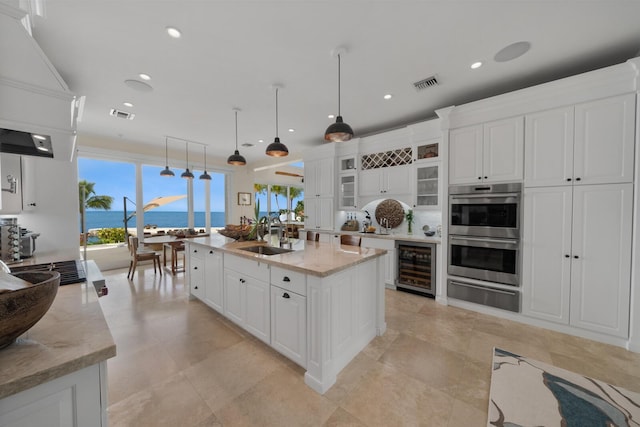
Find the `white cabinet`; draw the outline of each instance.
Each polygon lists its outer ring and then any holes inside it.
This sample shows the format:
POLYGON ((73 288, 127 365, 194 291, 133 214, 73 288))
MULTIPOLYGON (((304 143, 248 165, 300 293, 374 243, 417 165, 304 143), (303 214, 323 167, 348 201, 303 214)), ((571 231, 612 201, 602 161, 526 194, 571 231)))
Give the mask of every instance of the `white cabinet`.
POLYGON ((22 179, 21 183, 22 195, 22 211, 32 211, 36 210, 38 196, 37 191, 38 187, 36 179, 36 158, 28 156, 21 156, 21 173, 22 179))
POLYGON ((566 107, 560 108, 527 115, 525 119, 525 186, 529 187, 574 184, 579 185, 632 182, 633 178, 633 170, 635 111, 635 94, 629 94, 566 107))
POLYGON ((413 207, 418 209, 425 208, 438 209, 440 206, 440 181, 439 177, 440 166, 440 162, 432 162, 428 163, 414 164, 414 183, 415 187, 414 192, 415 193, 413 207))
POLYGON ((355 172, 340 174, 338 177, 338 208, 342 210, 354 209, 357 208, 357 176, 355 172))
POLYGON ((211 248, 203 247, 204 255, 204 285, 205 289, 204 298, 205 303, 222 314, 224 310, 223 305, 223 256, 221 252, 211 248))
POLYGON ((335 172, 334 163, 334 157, 303 161, 304 163, 305 191, 305 197, 333 197, 334 193, 334 176, 335 172))
POLYGON ((309 229, 326 230, 333 230, 334 218, 334 202, 333 197, 330 198, 325 197, 321 198, 305 198, 305 228, 309 229))
POLYGON ((305 228, 312 229, 321 229, 332 230, 334 222, 334 157, 311 160, 305 160, 305 228))
POLYGON ((632 184, 607 184, 600 185, 529 188, 525 190, 525 205, 523 243, 523 313, 530 316, 566 324, 601 333, 624 338, 628 337, 631 251, 632 184))
POLYGON ((23 391, 0 400, 0 425, 4 427, 103 427, 107 427, 106 400, 106 362, 102 362, 23 391))
POLYGON ((359 196, 364 197, 370 196, 383 197, 393 197, 410 193, 411 189, 410 185, 411 179, 411 167, 407 165, 402 166, 397 166, 380 168, 361 171, 359 179, 359 196))
POLYGON ((266 343, 270 344, 270 301, 269 278, 269 265, 234 256, 226 253, 224 259, 224 315, 266 343))
POLYGON ((204 256, 205 248, 202 246, 193 244, 189 244, 188 271, 188 277, 190 289, 190 293, 195 297, 203 301, 205 297, 205 277, 204 256))
POLYGON ((306 367, 306 357, 307 337, 306 276, 301 273, 291 271, 273 266, 271 274, 271 339, 272 347, 303 367, 306 367))
POLYGON ((524 146, 523 117, 517 117, 451 130, 450 135, 449 184, 463 184, 483 182, 496 182, 519 181, 523 179, 523 152, 524 146))
POLYGON ((384 262, 385 275, 385 284, 391 286, 395 286, 396 276, 397 276, 396 259, 395 241, 390 239, 372 238, 362 237, 361 246, 367 248, 383 249, 387 251, 383 258, 384 262))

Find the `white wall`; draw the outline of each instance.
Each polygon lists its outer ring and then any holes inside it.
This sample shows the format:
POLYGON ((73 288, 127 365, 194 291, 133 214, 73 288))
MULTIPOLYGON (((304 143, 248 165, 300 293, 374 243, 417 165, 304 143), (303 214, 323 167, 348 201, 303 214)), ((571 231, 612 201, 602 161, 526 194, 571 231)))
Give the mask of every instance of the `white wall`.
POLYGON ((69 161, 40 158, 35 157, 35 176, 37 184, 36 193, 37 207, 34 211, 18 214, 18 223, 22 226, 40 234, 36 241, 37 254, 58 250, 73 249, 79 251, 79 207, 77 177, 77 160, 69 161))

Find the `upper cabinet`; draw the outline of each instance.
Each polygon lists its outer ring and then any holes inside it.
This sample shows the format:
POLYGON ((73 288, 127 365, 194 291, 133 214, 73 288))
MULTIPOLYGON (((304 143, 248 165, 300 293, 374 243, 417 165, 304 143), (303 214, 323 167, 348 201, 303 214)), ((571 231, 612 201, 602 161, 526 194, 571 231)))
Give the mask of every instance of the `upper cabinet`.
POLYGON ((471 184, 481 182, 498 182, 521 181, 523 177, 523 152, 524 146, 523 117, 517 117, 451 130, 450 135, 449 184, 471 184))
POLYGON ((635 94, 627 94, 572 106, 526 115, 525 134, 526 165, 525 170, 525 187, 564 185, 571 183, 576 185, 632 182, 634 158, 635 94))
POLYGON ((305 197, 333 197, 334 191, 334 157, 328 157, 312 160, 305 160, 304 163, 305 189, 305 197))

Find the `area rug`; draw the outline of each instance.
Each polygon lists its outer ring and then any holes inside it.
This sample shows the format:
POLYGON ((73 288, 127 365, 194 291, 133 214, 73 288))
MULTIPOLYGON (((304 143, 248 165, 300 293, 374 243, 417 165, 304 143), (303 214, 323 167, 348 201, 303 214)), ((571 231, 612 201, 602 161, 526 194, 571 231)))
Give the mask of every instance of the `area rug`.
POLYGON ((499 349, 494 347, 493 366, 491 383, 487 426, 513 427, 526 426, 561 426, 565 427, 618 426, 640 426, 640 394, 534 360, 499 349))

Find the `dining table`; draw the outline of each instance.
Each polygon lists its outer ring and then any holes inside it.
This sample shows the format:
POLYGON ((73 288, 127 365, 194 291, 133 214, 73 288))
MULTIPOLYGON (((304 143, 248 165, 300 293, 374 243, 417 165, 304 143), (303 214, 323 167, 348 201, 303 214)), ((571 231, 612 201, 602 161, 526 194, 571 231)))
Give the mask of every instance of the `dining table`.
MULTIPOLYGON (((200 237, 208 237, 210 233, 197 233, 193 234, 178 235, 170 234, 151 236, 145 237, 143 241, 143 245, 155 251, 162 249, 163 261, 163 267, 167 267, 167 259, 166 252, 168 248, 172 251, 172 256, 175 256, 175 248, 181 246, 185 240, 200 237)), ((175 274, 177 269, 177 263, 172 258, 172 273, 175 274)))

